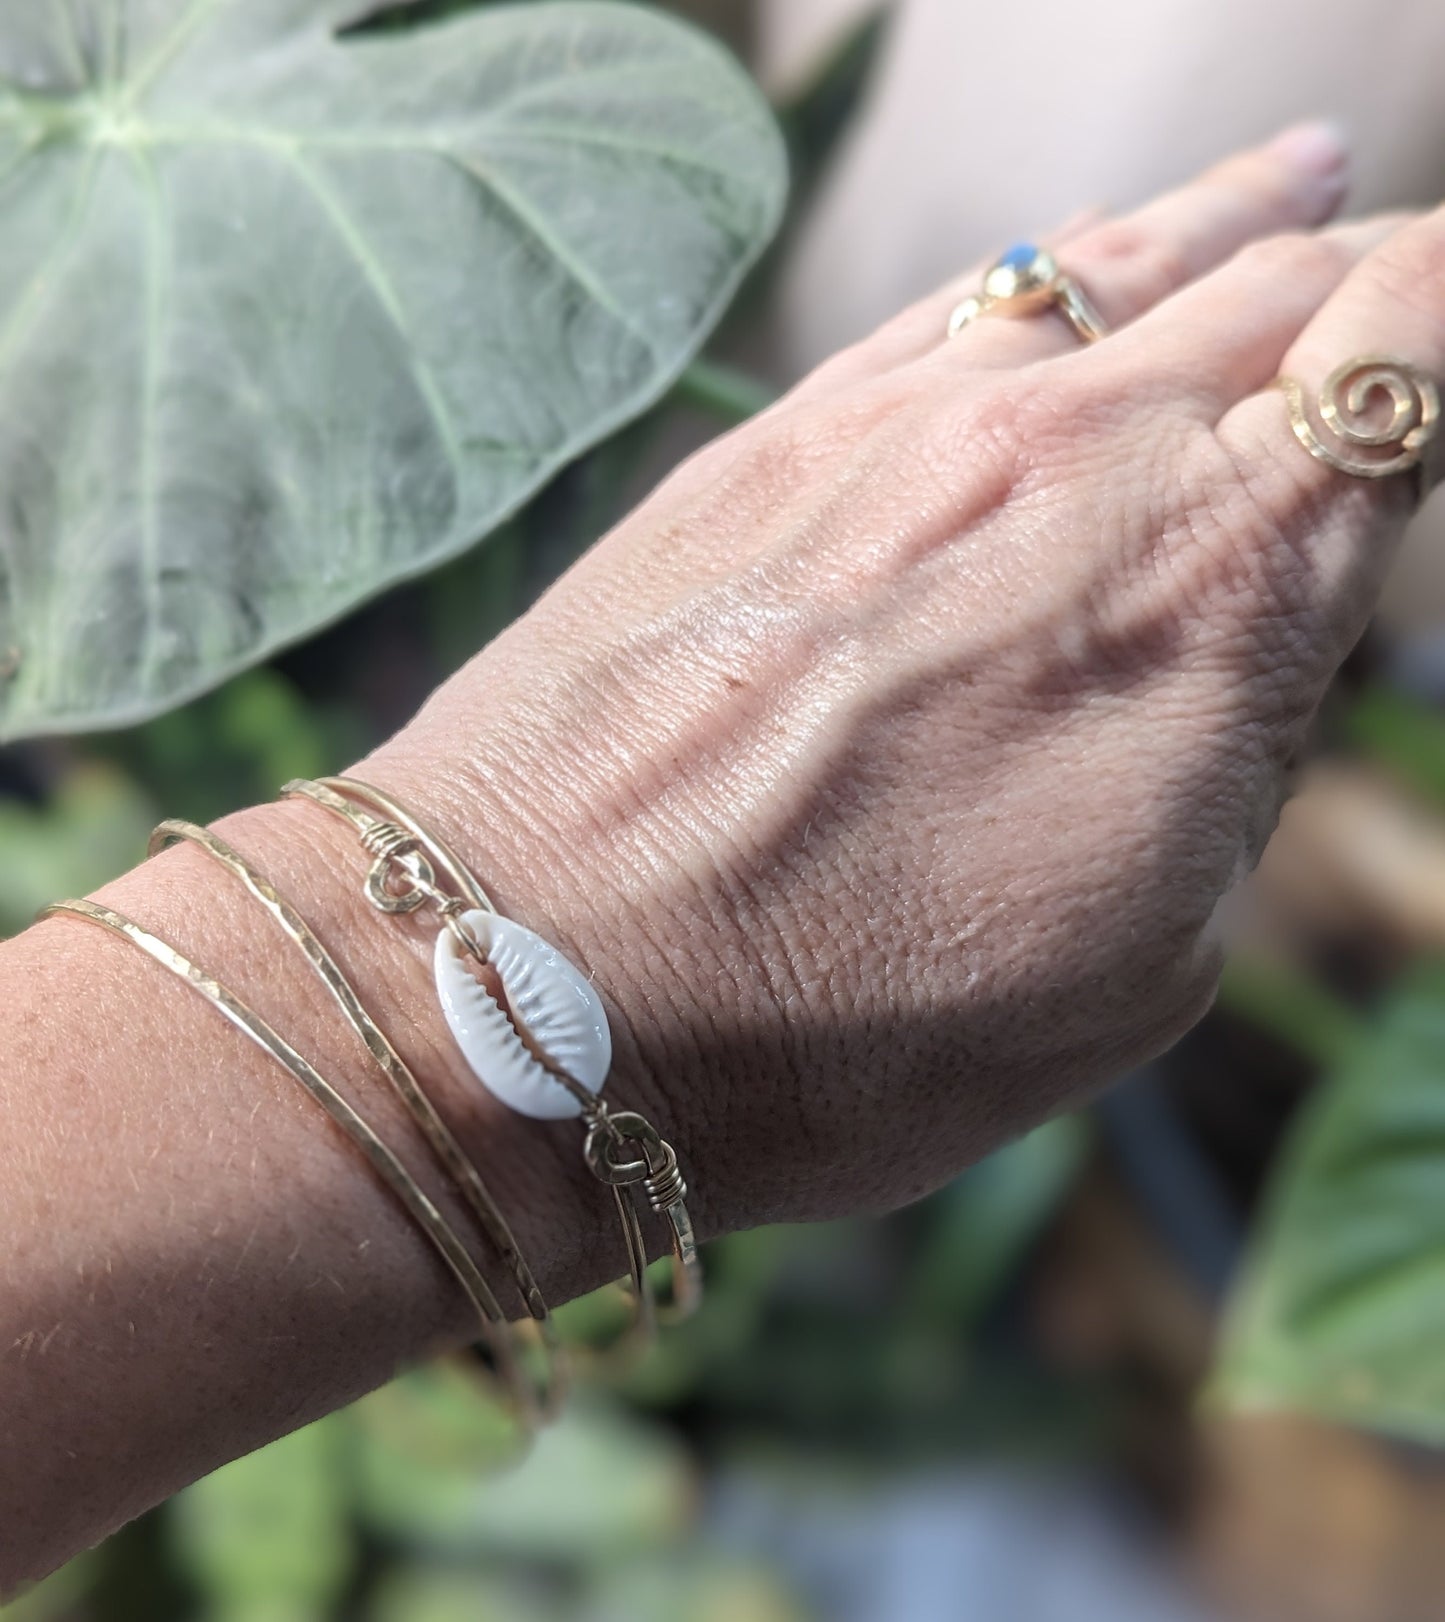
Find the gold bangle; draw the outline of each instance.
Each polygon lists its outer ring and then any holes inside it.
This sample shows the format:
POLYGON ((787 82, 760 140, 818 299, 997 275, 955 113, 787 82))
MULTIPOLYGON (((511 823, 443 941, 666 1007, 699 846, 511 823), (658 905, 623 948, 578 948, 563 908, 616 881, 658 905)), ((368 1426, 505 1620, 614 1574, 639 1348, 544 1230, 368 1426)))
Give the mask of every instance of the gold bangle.
MULTIPOLYGON (((39 912, 38 919, 65 914, 94 923, 129 941, 192 988, 301 1084, 366 1158, 375 1172, 428 1238, 458 1282, 482 1324, 483 1336, 507 1392, 515 1398, 526 1390, 520 1380, 511 1339, 498 1331, 506 1327, 505 1317, 470 1254, 440 1210, 391 1149, 340 1092, 259 1015, 215 977, 160 938, 116 910, 91 901, 71 899, 50 904, 39 912)), ((535 1426, 526 1396, 512 1404, 526 1437, 535 1426)))
MULTIPOLYGON (((672 1268, 671 1317, 687 1316, 701 1300, 701 1271, 695 1236, 685 1203, 686 1188, 673 1149, 643 1117, 632 1111, 613 1111, 565 1069, 534 1049, 534 1055, 557 1083, 570 1093, 587 1129, 583 1155, 592 1174, 611 1188, 623 1235, 639 1337, 651 1337, 659 1317, 648 1271, 647 1248, 635 1199, 640 1192, 667 1225, 672 1268)), ((498 915, 483 886, 450 847, 383 791, 352 778, 330 777, 318 781, 296 780, 283 785, 282 796, 302 796, 349 823, 372 860, 362 890, 379 911, 390 914, 413 913, 430 902, 464 951, 481 963, 487 955, 458 916, 469 907, 498 915)))
MULTIPOLYGON (((540 1341, 548 1374, 524 1399, 527 1411, 540 1423, 555 1418, 563 1403, 567 1382, 560 1344, 548 1309, 535 1278, 505 1218, 473 1164, 403 1059, 364 1007, 342 969, 302 917, 240 852, 211 830, 175 818, 161 823, 151 835, 148 854, 154 856, 176 841, 190 842, 229 871, 264 908, 301 952, 358 1035, 463 1196, 487 1238, 509 1268, 540 1341)), ((489 1290, 489 1304, 497 1320, 505 1322, 505 1313, 489 1290)))

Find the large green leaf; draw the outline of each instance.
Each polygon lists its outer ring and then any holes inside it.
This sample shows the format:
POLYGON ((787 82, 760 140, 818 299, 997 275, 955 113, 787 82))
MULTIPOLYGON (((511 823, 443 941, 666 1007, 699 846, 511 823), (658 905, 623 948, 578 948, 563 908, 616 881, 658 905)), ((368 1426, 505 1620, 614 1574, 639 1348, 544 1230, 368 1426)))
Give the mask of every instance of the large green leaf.
POLYGON ((1445 1443, 1445 1021, 1445 967, 1419 972, 1393 996, 1373 1030, 1311 1100, 1283 1156, 1229 1318, 1216 1390, 1229 1403, 1303 1410, 1414 1438, 1445 1443))
POLYGON ((574 3, 492 8, 413 30, 337 37, 362 0, 19 0, 0 9, 0 730, 6 734, 127 722, 166 707, 316 626, 382 586, 458 552, 525 500, 557 467, 653 400, 682 369, 776 224, 785 186, 780 145, 767 108, 736 65, 700 33, 636 7, 574 3))

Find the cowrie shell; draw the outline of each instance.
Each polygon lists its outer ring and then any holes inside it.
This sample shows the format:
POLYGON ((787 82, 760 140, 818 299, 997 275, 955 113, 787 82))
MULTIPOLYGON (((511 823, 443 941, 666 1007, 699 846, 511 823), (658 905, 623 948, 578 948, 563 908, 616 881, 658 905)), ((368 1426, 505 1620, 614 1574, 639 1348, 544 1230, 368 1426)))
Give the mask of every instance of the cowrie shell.
POLYGON ((545 940, 515 921, 475 908, 461 914, 459 921, 475 939, 500 979, 512 1018, 476 979, 452 930, 443 928, 438 935, 433 959, 437 993, 451 1033, 477 1079, 503 1103, 525 1115, 540 1119, 563 1119, 581 1115, 581 1104, 538 1060, 519 1033, 520 1026, 539 1050, 593 1094, 600 1092, 611 1064, 610 1028, 598 994, 577 968, 545 940))

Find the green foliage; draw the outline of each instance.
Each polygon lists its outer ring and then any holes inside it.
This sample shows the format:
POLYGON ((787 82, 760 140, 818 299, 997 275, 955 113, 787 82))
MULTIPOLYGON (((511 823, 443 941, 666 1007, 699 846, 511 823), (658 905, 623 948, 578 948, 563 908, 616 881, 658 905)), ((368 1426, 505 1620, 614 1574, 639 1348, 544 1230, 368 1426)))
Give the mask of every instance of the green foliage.
POLYGON ((1317 1064, 1326 1066, 1342 1062, 1361 1041, 1365 1027, 1354 1009, 1307 974, 1284 961, 1235 954, 1226 964, 1218 994, 1223 1006, 1272 1034, 1278 1041, 1317 1064))
MULTIPOLYGON (((436 1378, 423 1372, 368 1400, 356 1410, 359 1511, 369 1525, 410 1546, 510 1560, 596 1562, 624 1559, 672 1541, 690 1521, 694 1496, 692 1468, 675 1437, 598 1402, 576 1401, 563 1421, 541 1433, 526 1460, 502 1473, 489 1468, 485 1451, 459 1449, 440 1430, 379 1422, 378 1408, 405 1398, 409 1383, 436 1378)), ((486 1424, 483 1403, 457 1394, 450 1415, 456 1430, 473 1431, 486 1424)))
POLYGON ((938 1217, 921 1246, 910 1286, 918 1310, 960 1327, 975 1327, 1007 1281, 1016 1271, 1025 1252, 1076 1180, 1088 1151, 1090 1137, 1082 1117, 1071 1116, 1054 1119, 975 1165, 937 1198, 938 1217))
POLYGON ((35 808, 16 800, 0 799, 0 856, 7 880, 0 895, 0 933, 11 934, 29 925, 40 907, 62 896, 85 894, 143 858, 148 836, 157 819, 151 800, 120 770, 98 763, 84 763, 66 773, 46 806, 35 808))
POLYGON ((716 1557, 695 1562, 667 1561, 639 1562, 610 1569, 596 1585, 594 1596, 583 1614, 588 1622, 754 1622, 804 1622, 805 1614, 799 1603, 769 1573, 716 1557))
POLYGON ((385 585, 458 553, 528 499, 557 469, 657 398, 682 369, 776 226, 785 189, 780 140, 758 93, 714 43, 642 8, 577 3, 486 9, 420 27, 338 39, 331 30, 357 13, 356 0, 200 0, 187 6, 72 0, 7 9, 0 25, 0 476, 7 500, 0 528, 0 724, 8 734, 120 724, 161 710, 318 626, 385 585))
POLYGON ((699 357, 681 374, 673 397, 680 403, 694 406, 720 422, 735 423, 745 421, 771 404, 776 396, 773 391, 751 376, 737 369, 699 357))
POLYGON ((103 1558, 92 1552, 76 1558, 58 1572, 0 1608, 4 1622, 70 1622, 79 1607, 96 1586, 103 1558))
POLYGON ((365 1612, 366 1622, 680 1622, 805 1622, 805 1613, 777 1580, 764 1571, 716 1557, 699 1560, 634 1556, 624 1565, 609 1566, 593 1573, 585 1584, 545 1578, 536 1572, 477 1571, 463 1574, 421 1566, 403 1565, 389 1573, 374 1593, 365 1612))
POLYGON ((1298 1409, 1421 1440, 1445 1443, 1445 1364, 1438 1351, 1445 1338, 1445 966, 1417 970, 1394 992, 1364 1038, 1310 1100, 1276 1169, 1273 1186, 1231 1314, 1215 1391, 1227 1403, 1298 1409))
POLYGON ((365 1622, 564 1622, 566 1612, 553 1584, 540 1582, 530 1574, 466 1572, 406 1561, 387 1571, 364 1609, 365 1622))
POLYGON ((288 679, 275 669, 263 668, 239 676, 208 695, 128 733, 97 740, 95 748, 129 770, 167 814, 206 823, 239 806, 270 798, 288 776, 314 776, 330 770, 336 761, 358 754, 362 731, 354 722, 306 702, 288 679))
POLYGON ((355 1566, 356 1542, 350 1520, 342 1431, 335 1423, 322 1420, 236 1462, 184 1491, 174 1502, 169 1522, 177 1566, 203 1597, 205 1622, 303 1622, 331 1611, 355 1566))
MULTIPOLYGON (((445 1365, 414 1372, 332 1416, 220 1470, 5 1612, 5 1622, 113 1621, 135 1589, 137 1565, 153 1580, 159 1547, 169 1561, 170 1592, 147 1597, 146 1622, 184 1616, 206 1622, 312 1622, 353 1614, 368 1622, 608 1622, 697 1619, 804 1622, 796 1601, 767 1573, 728 1558, 695 1535, 704 1489, 697 1458, 667 1416, 705 1412, 737 1438, 759 1430, 797 1450, 825 1441, 829 1458, 878 1459, 882 1437, 899 1456, 950 1457, 964 1434, 994 1444, 1077 1423, 1065 1394, 1040 1383, 1012 1350, 996 1362, 980 1353, 988 1316, 1025 1246, 1073 1183, 1088 1136, 1078 1122, 1058 1121, 1003 1151, 917 1210, 882 1224, 855 1221, 740 1233, 709 1247, 708 1309, 666 1336, 636 1369, 583 1359, 584 1378, 572 1408, 521 1463, 509 1466, 510 1426, 458 1371, 445 1365)), ((612 1306, 599 1295, 563 1311, 570 1336, 607 1338, 616 1327, 612 1306)))
POLYGON ((1435 806, 1445 806, 1445 722, 1435 710, 1379 682, 1365 690, 1343 714, 1342 731, 1351 742, 1386 766, 1403 782, 1435 806))

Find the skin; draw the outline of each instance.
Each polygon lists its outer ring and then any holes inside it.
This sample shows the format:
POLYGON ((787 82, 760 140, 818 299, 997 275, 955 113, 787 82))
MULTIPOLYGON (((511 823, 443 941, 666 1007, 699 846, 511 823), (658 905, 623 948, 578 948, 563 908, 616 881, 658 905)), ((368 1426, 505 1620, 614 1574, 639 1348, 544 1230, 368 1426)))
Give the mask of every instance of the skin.
MULTIPOLYGON (((1283 772, 1334 670, 1361 630, 1413 495, 1407 479, 1365 483, 1312 461, 1291 438, 1273 376, 1284 369, 1314 387, 1343 357, 1382 349, 1445 370, 1445 213, 1323 229, 1345 192, 1344 155, 1320 129, 1234 160, 1127 219, 1078 222, 1059 246, 1117 331, 1083 350, 1058 318, 982 321, 948 344, 944 322, 976 270, 822 367, 772 410, 694 457, 357 771, 403 797, 474 862, 501 905, 591 972, 612 1013, 618 1058, 608 1096, 646 1112, 679 1149, 702 1232, 896 1206, 930 1190, 988 1148, 1166 1046, 1207 1007, 1219 965, 1213 915, 1273 825, 1283 772)), ((205 1470, 377 1384, 405 1361, 467 1336, 461 1298, 424 1243, 311 1101, 191 992, 124 943, 73 921, 50 921, 0 949, 11 1042, 0 1097, 0 1588, 36 1576, 205 1470)), ((581 1167, 577 1127, 516 1119, 466 1082, 429 989, 430 925, 378 917, 358 895, 364 860, 344 829, 307 804, 244 811, 221 825, 312 921, 477 1158, 554 1302, 621 1271, 605 1195, 581 1167)), ((199 853, 181 848, 129 874, 102 894, 217 972, 285 1030, 421 1169, 415 1135, 266 918, 199 853)))
MULTIPOLYGON (((1427 204, 1445 188, 1445 107, 1436 85, 1445 39, 1445 10, 1398 0, 1362 6, 1343 0, 1179 0, 1171 6, 1140 6, 1136 0, 1095 0, 1085 18, 1066 0, 1035 0, 1026 8, 960 6, 956 0, 889 0, 887 42, 870 70, 867 107, 837 154, 785 266, 774 342, 797 376, 970 262, 1090 201, 1130 208, 1225 151, 1261 140, 1281 124, 1325 109, 1351 133, 1351 206, 1356 212, 1427 204)), ((819 66, 873 7, 869 0, 789 0, 757 7, 759 71, 784 93, 810 83, 819 66)))

